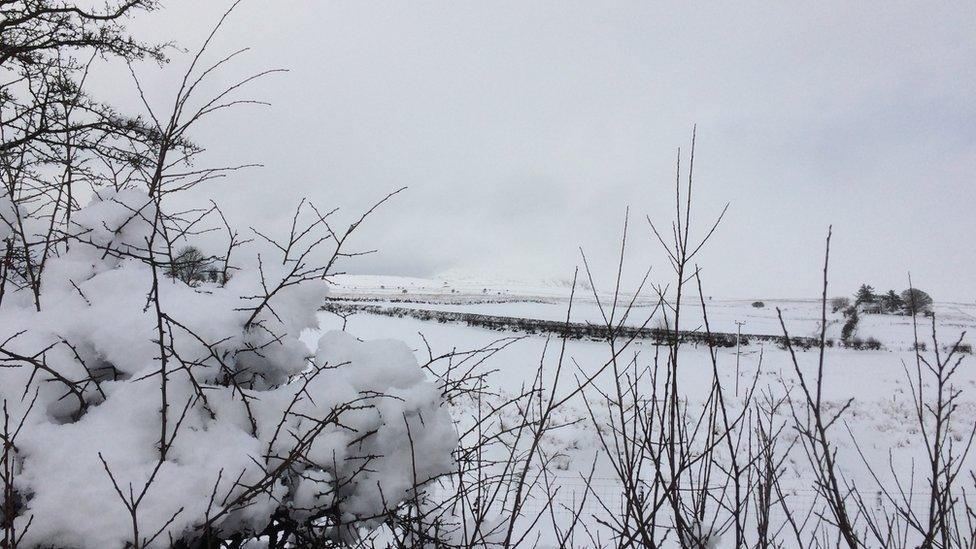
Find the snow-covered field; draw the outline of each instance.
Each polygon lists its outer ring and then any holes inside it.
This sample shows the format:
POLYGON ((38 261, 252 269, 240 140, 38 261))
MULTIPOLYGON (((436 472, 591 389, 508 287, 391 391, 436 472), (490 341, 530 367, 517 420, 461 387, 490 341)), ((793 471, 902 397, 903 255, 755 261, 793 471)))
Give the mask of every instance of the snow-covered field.
MULTIPOLYGON (((423 309, 450 311, 557 321, 565 321, 571 286, 570 281, 531 284, 504 282, 481 282, 470 280, 444 280, 381 276, 345 275, 335 278, 336 286, 331 295, 335 299, 367 300, 380 304, 423 309)), ((707 314, 711 331, 735 333, 740 322, 742 334, 782 335, 782 330, 777 311, 781 311, 791 336, 820 336, 821 303, 819 299, 772 299, 728 300, 706 298, 707 314), (755 301, 762 302, 762 307, 753 307, 755 301)), ((888 349, 911 349, 914 341, 913 323, 911 317, 895 315, 862 315, 856 335, 862 339, 875 338, 888 349)), ((943 342, 954 341, 965 331, 971 332, 965 343, 976 339, 976 303, 939 302, 936 307, 939 337, 943 342)), ((576 322, 602 324, 600 306, 589 287, 577 287, 570 320, 576 322)), ((658 300, 653 293, 639 295, 626 324, 641 325, 653 311, 658 300)), ((684 330, 704 329, 704 320, 696 295, 682 312, 684 330)), ((828 308, 827 338, 839 339, 844 317, 839 313, 832 313, 828 308)), ((931 334, 931 323, 926 319, 919 322, 920 339, 927 341, 931 334)), ((647 325, 653 327, 664 321, 660 309, 647 325)), ((613 294, 599 293, 601 304, 608 308, 613 294)), ((623 294, 619 301, 628 302, 633 294, 623 294)))
MULTIPOLYGON (((892 469, 907 479, 915 462, 914 505, 926 506, 925 473, 918 469, 925 455, 912 403, 912 393, 906 375, 915 376, 915 355, 912 351, 913 328, 910 316, 863 315, 857 336, 878 338, 884 350, 826 349, 824 383, 825 409, 837 411, 850 401, 849 407, 830 430, 839 449, 838 462, 845 478, 864 493, 875 494, 878 486, 866 463, 883 483, 892 481, 892 469)), ((570 291, 566 285, 510 286, 384 277, 340 277, 331 297, 342 299, 370 299, 383 304, 564 321, 570 291)), ((571 507, 584 493, 582 478, 597 459, 593 487, 612 500, 619 484, 601 451, 598 437, 581 398, 573 398, 560 411, 562 422, 581 421, 550 434, 545 441, 549 451, 561 453, 554 473, 562 489, 557 500, 571 507)), ((406 341, 423 363, 430 347, 434 353, 480 348, 506 334, 468 326, 360 313, 346 319, 346 330, 363 339, 392 338, 406 341)), ((775 346, 754 344, 742 347, 738 358, 736 348, 717 350, 719 378, 734 411, 755 381, 756 394, 782 395, 797 390, 797 377, 788 352, 775 346)), ((816 300, 763 299, 764 308, 752 307, 752 301, 726 301, 715 299, 705 302, 712 331, 736 332, 736 321, 743 322, 742 333, 781 334, 776 308, 780 308, 791 335, 813 336, 819 332, 820 303, 816 300)), ((550 376, 557 356, 546 336, 527 336, 492 357, 484 366, 493 371, 487 382, 504 395, 516 394, 530 383, 541 360, 550 376)), ((680 387, 690 406, 701 405, 711 387, 712 377, 708 348, 685 346, 681 352, 680 387)), ((965 444, 976 419, 976 359, 966 355, 953 383, 963 391, 950 433, 956 444, 965 444)), ((566 344, 572 373, 563 377, 555 392, 564 395, 576 387, 576 380, 598 370, 610 356, 606 343, 581 340, 566 344)), ((940 347, 954 342, 964 332, 976 333, 976 304, 936 303, 940 347)), ((789 454, 782 482, 793 502, 800 508, 814 501, 813 479, 798 445, 789 454)), ((581 290, 573 306, 573 321, 599 322, 601 312, 592 294, 581 290)), ((682 308, 685 329, 695 329, 703 322, 699 303, 694 302, 682 308)), ((819 353, 812 350, 796 353, 804 374, 813 377, 819 353)), ((648 364, 655 348, 636 340, 627 353, 648 364)), ((343 319, 324 310, 319 316, 322 330, 342 329, 343 319)), ((638 300, 630 322, 640 324, 651 309, 650 297, 638 300)), ((843 317, 828 312, 828 337, 838 337, 843 317)), ((932 349, 930 319, 920 319, 920 338, 932 349)), ((473 411, 461 404, 451 410, 462 426, 473 411)), ((613 377, 603 374, 594 381, 594 390, 610 390, 613 377)), ((594 501, 586 506, 584 515, 599 516, 606 511, 594 501)), ((797 435, 789 427, 783 431, 785 448, 797 435)), ((560 507, 555 513, 570 521, 572 514, 560 507)), ((788 411, 783 411, 778 421, 788 425, 788 411)), ((966 470, 976 464, 969 456, 966 470)))

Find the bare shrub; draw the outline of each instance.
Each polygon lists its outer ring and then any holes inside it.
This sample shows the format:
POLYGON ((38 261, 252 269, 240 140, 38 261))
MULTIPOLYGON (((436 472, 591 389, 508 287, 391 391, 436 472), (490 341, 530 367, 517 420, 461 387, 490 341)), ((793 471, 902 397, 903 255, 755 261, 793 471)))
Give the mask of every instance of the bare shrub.
POLYGON ((851 341, 856 331, 859 320, 859 316, 856 309, 850 309, 850 313, 842 328, 841 335, 841 340, 847 343, 851 341))
POLYGON ((177 251, 174 255, 172 263, 169 270, 169 276, 180 280, 189 285, 194 285, 208 280, 208 274, 212 269, 208 258, 198 249, 192 246, 185 246, 177 251))

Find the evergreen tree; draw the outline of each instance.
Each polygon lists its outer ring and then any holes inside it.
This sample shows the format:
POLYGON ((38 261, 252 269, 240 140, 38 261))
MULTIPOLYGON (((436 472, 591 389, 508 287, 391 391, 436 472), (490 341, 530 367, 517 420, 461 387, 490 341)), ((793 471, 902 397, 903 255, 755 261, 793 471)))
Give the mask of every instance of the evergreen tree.
POLYGON ((863 303, 875 303, 877 300, 877 296, 874 292, 873 287, 867 284, 862 284, 855 295, 855 305, 859 305, 863 303))
POLYGON ((880 298, 881 300, 883 311, 887 313, 895 313, 900 311, 904 306, 904 302, 900 296, 894 290, 890 290, 880 298))

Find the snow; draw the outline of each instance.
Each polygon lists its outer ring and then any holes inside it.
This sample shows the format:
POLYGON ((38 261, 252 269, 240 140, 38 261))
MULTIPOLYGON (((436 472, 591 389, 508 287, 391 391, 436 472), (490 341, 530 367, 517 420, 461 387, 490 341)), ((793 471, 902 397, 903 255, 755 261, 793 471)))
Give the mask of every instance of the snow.
MULTIPOLYGON (((367 301, 379 305, 557 321, 565 321, 571 284, 537 282, 521 283, 443 278, 427 279, 370 275, 343 275, 332 279, 336 285, 329 297, 335 300, 367 301)), ((778 315, 781 311, 791 336, 820 336, 821 301, 817 299, 768 299, 730 300, 706 298, 708 321, 712 332, 736 333, 740 321, 742 334, 783 335, 778 315), (763 307, 753 307, 755 301, 762 301, 763 307)), ((871 337, 894 349, 911 349, 914 341, 912 319, 908 316, 863 314, 855 336, 864 339, 871 337)), ((939 338, 946 343, 953 342, 967 329, 972 336, 976 325, 976 304, 954 303, 936 303, 939 338)), ((570 320, 574 322, 603 324, 600 306, 607 307, 614 297, 608 292, 599 293, 599 305, 590 290, 577 287, 570 320)), ((643 324, 659 300, 653 293, 639 295, 625 324, 633 326, 643 324)), ((685 329, 704 329, 704 318, 696 295, 691 305, 682 310, 685 329)), ((827 338, 839 339, 845 318, 841 312, 832 312, 827 304, 827 338)), ((931 325, 927 319, 919 319, 920 340, 931 339, 931 325)), ((656 328, 663 320, 663 312, 659 310, 647 325, 656 328)), ((625 303, 632 299, 632 294, 623 293, 619 300, 625 303)))
MULTIPOLYGON (((485 347, 501 334, 477 328, 360 313, 345 320, 317 309, 328 298, 400 306, 563 321, 571 288, 563 281, 523 284, 462 279, 344 276, 285 286, 251 319, 267 288, 289 275, 283 265, 246 266, 225 284, 189 285, 157 273, 167 357, 167 454, 161 458, 160 326, 152 296, 154 275, 145 260, 154 235, 152 201, 139 190, 101 191, 90 205, 76 213, 71 249, 51 259, 44 272, 40 312, 27 290, 7 295, 0 308, 0 340, 6 353, 0 375, 0 393, 13 423, 25 422, 16 440, 14 484, 24 501, 15 522, 26 544, 94 548, 122 546, 134 538, 132 515, 136 515, 140 540, 156 547, 197 531, 213 516, 217 530, 252 535, 266 526, 272 513, 283 506, 301 519, 336 506, 344 522, 373 517, 413 496, 412 487, 453 471, 452 452, 476 413, 473 401, 443 402, 436 380, 418 365, 428 354, 485 347), (262 486, 240 505, 248 486, 262 486), (288 461, 297 447, 303 459, 288 461), (287 473, 268 475, 285 464, 287 473)), ((888 460, 904 469, 925 456, 918 443, 906 374, 915 328, 907 316, 863 315, 856 335, 880 339, 883 350, 827 349, 824 394, 827 409, 838 410, 852 400, 837 433, 840 464, 846 477, 867 489, 875 483, 852 442, 883 481, 890 480, 888 460)), ((543 438, 544 451, 553 458, 552 480, 561 487, 554 522, 572 520, 567 511, 583 496, 582 478, 596 458, 593 489, 611 501, 619 491, 608 462, 600 459, 596 426, 611 421, 599 407, 591 419, 579 395, 560 408, 552 421, 563 426, 543 438)), ((719 376, 734 412, 751 384, 772 394, 795 390, 798 379, 785 349, 755 344, 717 351, 719 376)), ((764 299, 765 307, 754 308, 751 301, 707 300, 710 329, 734 333, 741 321, 743 333, 780 334, 779 309, 793 336, 818 334, 820 305, 816 300, 764 299)), ((555 357, 544 336, 530 336, 502 350, 485 365, 496 404, 525 390, 541 361, 545 377, 551 379, 555 357)), ((680 384, 690 406, 702 406, 712 382, 708 349, 688 345, 681 350, 680 384)), ((607 362, 607 345, 597 341, 570 341, 567 347, 573 369, 551 390, 564 395, 607 362)), ((976 326, 976 305, 936 303, 937 327, 943 345, 976 326)), ((811 477, 795 447, 783 486, 800 505, 812 501, 811 477)), ((601 323, 600 305, 613 297, 581 291, 575 298, 572 321, 601 323)), ((976 418, 976 402, 966 392, 950 435, 961 441, 976 418)), ((639 297, 628 323, 643 324, 657 300, 651 296, 639 297)), ((705 322, 697 304, 682 309, 686 329, 700 328, 705 322)), ((805 376, 815 372, 817 353, 800 351, 798 359, 805 376)), ((637 340, 627 353, 646 361, 655 348, 637 340)), ((976 386, 976 374, 967 366, 955 382, 970 391, 976 386)), ((843 316, 833 312, 828 319, 828 337, 838 337, 843 316)), ((590 501, 583 520, 592 521, 607 511, 590 501)), ((608 390, 612 381, 606 373, 595 378, 594 390, 608 390)), ((550 526, 537 526, 543 544, 553 541, 550 526)), ((361 534, 356 526, 334 534, 351 538, 361 534)), ((517 421, 509 409, 501 411, 499 421, 517 421)), ((925 339, 932 328, 923 322, 920 332, 925 339)), ((709 546, 723 542, 710 534, 709 546)), ((541 504, 530 497, 527 509, 541 504)))
POLYGON ((318 325, 316 309, 328 294, 328 282, 321 280, 283 287, 249 327, 248 320, 266 285, 286 277, 283 266, 263 265, 264 282, 254 267, 238 272, 226 285, 202 284, 196 288, 158 273, 159 306, 167 316, 163 327, 167 350, 167 453, 161 460, 161 366, 157 318, 150 300, 154 273, 144 261, 153 233, 154 203, 140 190, 118 192, 103 191, 75 216, 74 244, 45 268, 40 312, 26 290, 7 296, 0 309, 0 338, 7 352, 0 373, 0 393, 14 426, 25 418, 16 440, 14 484, 25 504, 14 521, 25 546, 122 547, 136 536, 125 498, 137 517, 140 545, 161 546, 199 530, 209 517, 221 516, 214 526, 225 532, 255 533, 265 527, 276 508, 286 504, 305 516, 336 504, 347 519, 375 516, 409 496, 416 476, 422 480, 449 471, 457 435, 435 385, 426 378, 406 345, 390 340, 364 341, 342 332, 327 332, 307 344, 300 336, 318 325), (236 503, 251 485, 258 485, 305 441, 304 454, 255 495, 236 503), (78 381, 70 392, 60 380, 78 381), (415 444, 425 451, 410 452, 415 444))
MULTIPOLYGON (((907 373, 914 375, 913 328, 910 317, 891 315, 863 315, 857 337, 875 337, 883 343, 882 350, 826 349, 824 407, 832 414, 852 400, 841 421, 832 428, 843 476, 867 494, 874 494, 878 486, 868 465, 884 484, 894 480, 889 463, 906 478, 915 467, 913 491, 919 511, 927 504, 924 474, 918 467, 926 457, 920 438, 907 373)), ((467 291, 435 291, 444 281, 412 281, 408 293, 395 296, 376 295, 375 281, 349 275, 331 296, 346 301, 369 299, 371 305, 411 307, 564 321, 569 290, 552 290, 540 300, 540 288, 532 288, 522 295, 512 288, 502 302, 484 303, 475 284, 467 291)), ((591 488, 613 504, 618 500, 620 485, 606 459, 600 458, 600 442, 581 398, 570 399, 553 423, 569 425, 547 434, 543 444, 546 454, 556 456, 550 474, 561 490, 554 513, 565 528, 574 520, 570 510, 587 493, 581 478, 588 475, 592 462, 598 460, 591 488)), ((340 329, 344 323, 348 333, 402 339, 420 356, 427 356, 427 344, 437 353, 453 349, 478 349, 507 334, 460 324, 427 322, 410 317, 391 317, 358 312, 344 320, 326 310, 320 313, 321 329, 340 329)), ((719 376, 733 415, 740 408, 747 390, 755 382, 758 395, 796 393, 798 379, 788 352, 774 345, 752 344, 741 347, 739 375, 736 379, 736 348, 717 349, 719 376)), ((775 307, 780 307, 791 335, 819 335, 820 302, 816 300, 764 299, 765 308, 754 308, 751 300, 714 300, 706 301, 712 331, 735 331, 737 321, 745 321, 743 333, 781 334, 775 307)), ((493 402, 501 402, 530 385, 541 358, 546 375, 551 376, 557 359, 544 334, 525 337, 492 357, 486 368, 495 370, 485 383, 501 394, 493 402)), ((692 409, 705 403, 712 380, 708 348, 686 345, 681 352, 680 387, 692 409)), ((578 340, 567 342, 567 362, 574 367, 555 389, 556 395, 571 392, 580 377, 594 372, 607 361, 608 347, 602 342, 578 340)), ((971 357, 966 356, 954 382, 963 392, 950 433, 957 445, 965 442, 976 419, 976 374, 971 357)), ((812 473, 798 444, 789 452, 783 486, 791 502, 803 513, 815 502, 812 473)), ((940 346, 951 344, 964 332, 972 334, 976 325, 976 305, 957 303, 935 303, 940 346)), ((600 322, 599 309, 594 300, 577 294, 572 320, 600 322)), ((818 355, 815 350, 796 353, 801 370, 808 380, 816 374, 818 355)), ((453 404, 452 412, 461 429, 474 420, 475 402, 453 404)), ((585 506, 583 519, 592 527, 600 516, 606 519, 606 510, 591 499, 585 506)), ((622 362, 637 354, 646 365, 655 347, 636 340, 622 362)), ((698 302, 681 311, 690 330, 703 322, 698 302)), ((828 310, 828 337, 838 337, 843 317, 828 310)), ((613 388, 611 375, 597 376, 591 396, 613 388)), ((920 317, 918 329, 921 341, 931 340, 932 320, 920 317)), ((551 525, 536 528, 543 544, 553 542, 551 525)), ((797 435, 788 427, 779 448, 788 448, 797 435)), ((650 308, 641 305, 629 322, 639 324, 650 308)), ((605 410, 597 410, 597 423, 610 424, 605 410)), ((388 288, 408 287, 388 278, 381 283, 388 288)), ((976 460, 969 454, 963 470, 973 470, 976 460)), ((776 421, 788 423, 789 410, 781 410, 776 421)), ((710 539, 715 547, 727 546, 729 539, 710 539)), ((540 502, 529 502, 529 510, 539 509, 540 502)), ((924 390, 934 390, 927 381, 924 390)))

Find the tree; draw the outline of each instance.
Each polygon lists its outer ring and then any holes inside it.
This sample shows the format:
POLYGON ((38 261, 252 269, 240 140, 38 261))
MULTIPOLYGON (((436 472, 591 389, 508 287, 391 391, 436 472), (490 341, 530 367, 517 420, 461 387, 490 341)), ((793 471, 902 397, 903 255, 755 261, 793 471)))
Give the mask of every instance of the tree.
POLYGON ((832 312, 836 313, 850 307, 851 301, 848 297, 835 297, 830 300, 830 304, 832 312))
POLYGON ((917 288, 910 288, 902 292, 900 297, 904 304, 905 309, 907 313, 912 315, 919 314, 923 314, 931 312, 933 303, 932 297, 924 291, 917 288))
POLYGON ((877 296, 874 292, 873 287, 867 284, 862 284, 855 295, 855 305, 859 305, 865 303, 875 303, 877 299, 877 296))
POLYGON ((88 94, 85 84, 93 59, 114 59, 129 63, 148 58, 161 65, 166 59, 163 46, 143 43, 128 34, 123 22, 134 12, 155 10, 156 0, 109 0, 99 8, 79 6, 60 0, 9 0, 0 2, 0 119, 2 126, 0 138, 0 236, 7 244, 3 260, 9 268, 0 288, 0 296, 10 284, 13 290, 27 289, 33 296, 36 310, 41 310, 41 283, 48 260, 68 246, 62 228, 71 223, 73 212, 79 208, 81 195, 88 189, 109 183, 124 184, 124 173, 145 165, 132 146, 154 142, 159 136, 143 118, 126 116, 88 94), (98 171, 96 165, 112 168, 98 171))
MULTIPOLYGON (((174 256, 169 273, 171 277, 181 280, 191 286, 207 280, 208 272, 215 271, 211 268, 209 259, 198 248, 191 246, 182 247, 174 256)), ((215 275, 213 281, 216 282, 215 275)))
POLYGON ((898 293, 893 290, 889 290, 887 293, 882 295, 880 299, 882 307, 882 311, 886 313, 898 313, 904 308, 904 302, 898 293))

